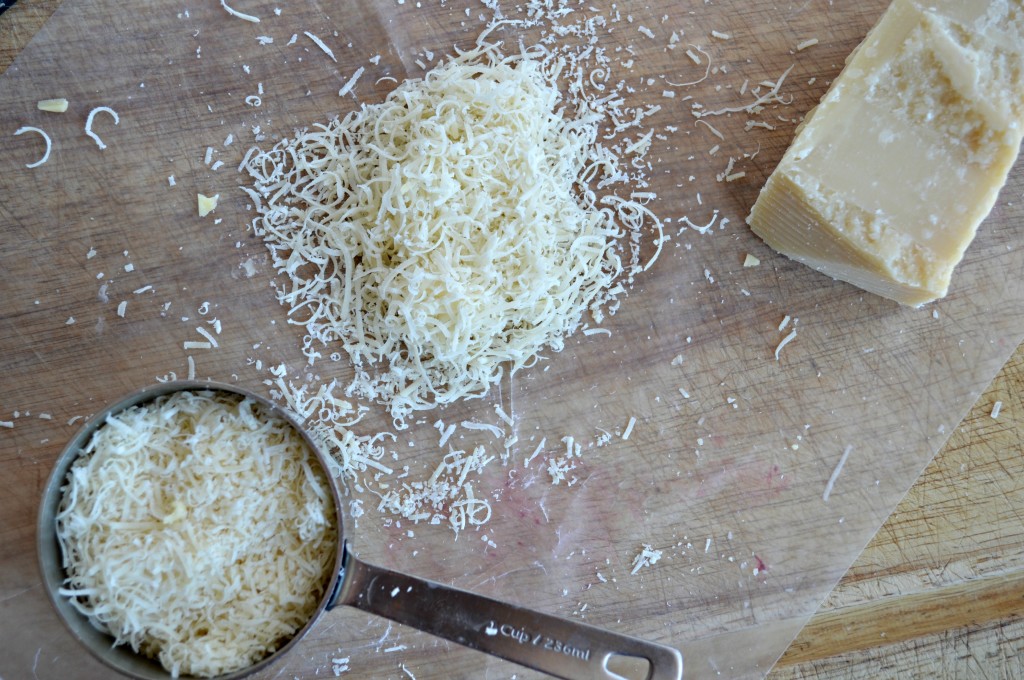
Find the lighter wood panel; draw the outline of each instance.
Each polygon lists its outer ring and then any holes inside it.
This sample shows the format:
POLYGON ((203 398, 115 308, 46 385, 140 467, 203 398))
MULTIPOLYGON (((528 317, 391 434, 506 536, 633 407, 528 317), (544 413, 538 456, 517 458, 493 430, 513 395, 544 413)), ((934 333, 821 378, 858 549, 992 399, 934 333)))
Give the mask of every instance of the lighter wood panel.
POLYGON ((947 443, 778 664, 771 678, 985 677, 1005 678, 1021 676, 1020 648, 1024 625, 1024 460, 1021 439, 1024 410, 1024 346, 1016 352, 947 443), (996 401, 1003 402, 998 419, 990 417, 996 401))

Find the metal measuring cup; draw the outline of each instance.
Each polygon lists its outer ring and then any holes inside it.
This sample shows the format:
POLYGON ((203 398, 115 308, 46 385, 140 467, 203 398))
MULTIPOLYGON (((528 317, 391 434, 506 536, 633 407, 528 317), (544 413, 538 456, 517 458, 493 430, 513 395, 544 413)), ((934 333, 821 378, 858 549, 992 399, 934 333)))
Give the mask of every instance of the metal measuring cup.
MULTIPOLYGON (((338 542, 329 586, 306 624, 282 647, 253 665, 222 676, 218 680, 234 680, 262 670, 285 655, 313 626, 323 612, 340 605, 347 605, 557 677, 572 679, 604 678, 622 680, 615 670, 624 666, 646 666, 644 680, 666 680, 682 678, 683 656, 673 648, 520 607, 432 581, 368 564, 355 557, 343 529, 342 505, 336 484, 329 484, 334 503, 338 542)), ((288 412, 260 396, 237 386, 201 381, 174 381, 148 387, 117 401, 92 417, 67 445, 58 458, 45 487, 38 521, 37 548, 44 587, 59 616, 71 632, 99 661, 124 674, 146 680, 165 680, 172 676, 158 662, 133 652, 128 646, 112 646, 112 637, 99 631, 58 592, 66 578, 56 531, 56 517, 68 471, 97 429, 104 424, 107 416, 178 391, 219 391, 252 399, 266 408, 267 412, 288 422, 302 436, 330 481, 331 477, 324 455, 302 426, 288 412)))

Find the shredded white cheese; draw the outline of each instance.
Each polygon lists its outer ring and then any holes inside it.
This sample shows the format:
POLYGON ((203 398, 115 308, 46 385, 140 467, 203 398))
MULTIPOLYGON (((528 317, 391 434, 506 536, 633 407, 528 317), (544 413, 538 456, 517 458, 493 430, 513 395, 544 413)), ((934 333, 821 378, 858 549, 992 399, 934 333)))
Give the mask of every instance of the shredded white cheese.
POLYGON ((797 334, 797 330, 794 328, 789 334, 785 336, 782 340, 777 346, 774 353, 775 358, 776 362, 780 360, 780 354, 783 348, 790 342, 796 338, 797 334))
POLYGON ((24 126, 15 131, 14 136, 18 136, 27 132, 33 132, 42 136, 46 146, 43 156, 38 160, 33 163, 26 164, 25 168, 35 168, 47 162, 51 151, 51 140, 47 133, 38 128, 29 126, 24 126))
POLYGON ((228 14, 247 21, 255 23, 259 23, 260 19, 257 17, 239 12, 227 5, 226 0, 220 0, 221 7, 226 10, 228 14))
POLYGON ((247 667, 278 648, 310 619, 329 581, 338 539, 329 480, 298 433, 283 420, 270 417, 252 401, 212 392, 180 392, 111 416, 96 432, 69 471, 55 527, 69 577, 60 593, 98 628, 122 643, 157 660, 173 675, 215 676, 247 667))
POLYGON ((641 552, 633 558, 632 565, 631 575, 637 574, 641 568, 652 565, 659 561, 664 551, 655 549, 650 544, 643 544, 641 552))
POLYGON ((500 438, 504 436, 504 432, 498 427, 494 425, 486 423, 482 423, 471 421, 462 421, 461 426, 469 430, 486 431, 490 432, 495 438, 500 438))
POLYGON ((995 401, 990 413, 990 417, 993 419, 997 419, 999 416, 1003 405, 1002 401, 995 401))
POLYGON ((636 417, 630 417, 624 430, 621 436, 622 440, 628 440, 631 434, 636 423, 636 417))
POLYGON ((358 80, 364 72, 365 68, 360 66, 346 82, 339 91, 338 96, 344 96, 353 90, 358 80))
POLYGON ((112 109, 102 105, 91 110, 87 117, 85 125, 85 133, 97 143, 98 147, 102 150, 106 148, 106 144, 102 141, 100 137, 92 131, 92 124, 97 113, 102 112, 108 113, 113 119, 115 125, 119 125, 119 115, 112 109))
POLYGON ((533 452, 524 462, 524 468, 529 466, 529 465, 542 451, 546 443, 546 438, 542 438, 541 442, 537 446, 533 452))
POLYGON ((827 503, 834 486, 849 456, 853 449, 853 445, 847 445, 838 463, 834 469, 827 483, 822 496, 823 501, 827 503))
POLYGON ((332 61, 337 62, 337 59, 332 51, 319 37, 307 31, 304 31, 304 35, 317 45, 332 61))
POLYGON ((205 338, 207 339, 213 348, 217 348, 218 344, 215 338, 205 328, 201 327, 196 327, 196 331, 205 338))
MULTIPOLYGON (((493 45, 483 44, 433 69, 426 78, 406 80, 379 105, 366 105, 343 119, 309 129, 267 151, 252 152, 243 166, 254 179, 258 203, 254 231, 265 239, 278 272, 289 282, 278 288, 278 299, 305 322, 309 336, 305 349, 311 360, 318 346, 341 342, 358 370, 349 393, 386 404, 399 427, 412 412, 487 393, 503 374, 534 364, 541 350, 561 351, 566 336, 579 329, 587 310, 600 323, 613 280, 624 272, 630 277, 651 265, 638 264, 639 235, 649 224, 660 232, 661 222, 638 200, 596 195, 591 186, 629 181, 614 154, 600 143, 601 115, 584 106, 572 116, 543 64, 522 54, 503 58, 493 45)), ((649 133, 629 147, 638 154, 650 144, 649 133)))

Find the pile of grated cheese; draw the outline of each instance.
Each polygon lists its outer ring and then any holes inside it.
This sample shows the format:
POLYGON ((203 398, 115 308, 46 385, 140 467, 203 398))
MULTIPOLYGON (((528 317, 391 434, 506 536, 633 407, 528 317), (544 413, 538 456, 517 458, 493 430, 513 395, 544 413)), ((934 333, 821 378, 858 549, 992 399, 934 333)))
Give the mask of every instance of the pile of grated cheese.
POLYGON ((111 416, 96 432, 70 470, 57 519, 57 531, 68 579, 60 592, 97 628, 138 652, 157 659, 172 675, 216 676, 250 666, 280 647, 310 620, 329 582, 338 539, 330 482, 299 434, 283 419, 270 417, 255 402, 217 391, 178 392, 111 416))
POLYGON ((612 194, 608 185, 629 186, 629 173, 620 169, 618 156, 601 143, 601 127, 609 114, 604 102, 563 102, 556 82, 566 63, 539 50, 507 56, 481 39, 476 47, 434 68, 422 78, 405 80, 381 104, 365 105, 343 118, 307 129, 265 151, 252 149, 242 165, 255 182, 248 191, 258 210, 252 228, 268 245, 281 282, 276 293, 295 323, 306 325, 304 352, 312 364, 322 349, 341 342, 357 370, 347 394, 385 404, 399 428, 416 411, 486 394, 506 370, 513 373, 536 362, 542 350, 560 351, 587 311, 598 323, 622 289, 615 279, 639 273, 639 234, 651 221, 660 231, 660 222, 642 203, 612 194))

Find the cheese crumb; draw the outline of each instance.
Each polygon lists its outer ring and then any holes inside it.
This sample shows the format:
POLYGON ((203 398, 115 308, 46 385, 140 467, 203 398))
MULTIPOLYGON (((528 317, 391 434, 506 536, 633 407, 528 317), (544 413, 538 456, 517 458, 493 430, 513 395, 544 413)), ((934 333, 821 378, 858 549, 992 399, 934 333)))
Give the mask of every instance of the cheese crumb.
POLYGON ((59 98, 55 99, 48 99, 40 100, 37 105, 37 108, 42 111, 57 113, 63 113, 67 111, 68 107, 68 100, 63 98, 59 98))
POLYGON ((991 419, 996 419, 999 417, 1003 403, 1002 401, 996 401, 993 405, 990 415, 991 419))
POLYGON ((649 544, 643 544, 641 552, 635 556, 632 562, 632 566, 631 575, 635 575, 642 567, 653 565, 659 561, 664 551, 655 549, 649 544))
POLYGON ((745 257, 743 264, 743 267, 757 267, 760 263, 760 259, 753 255, 748 253, 745 257))
POLYGON ((818 44, 818 38, 811 38, 801 42, 796 45, 796 51, 799 52, 809 48, 818 44))
POLYGON ((200 193, 197 196, 198 213, 200 217, 204 217, 211 213, 216 208, 219 198, 219 194, 209 197, 200 193))

